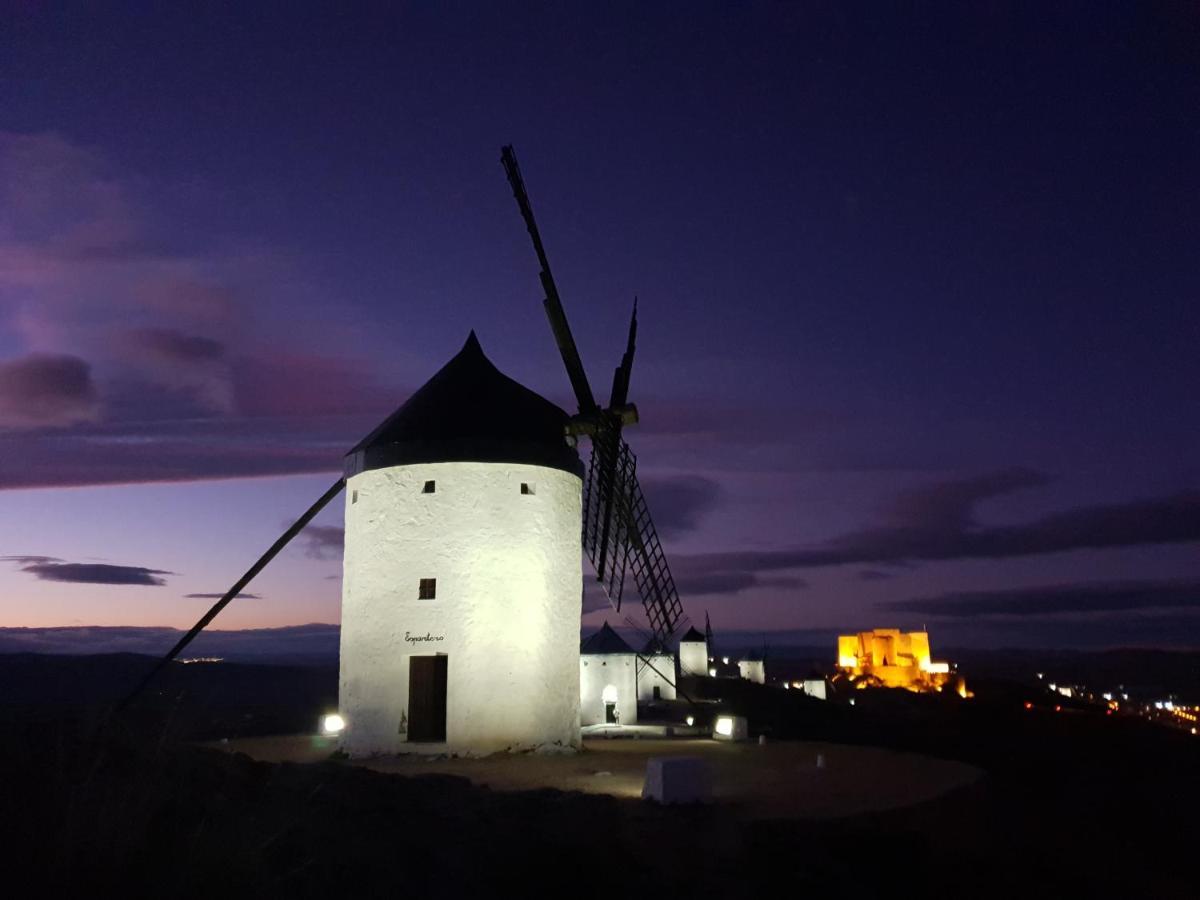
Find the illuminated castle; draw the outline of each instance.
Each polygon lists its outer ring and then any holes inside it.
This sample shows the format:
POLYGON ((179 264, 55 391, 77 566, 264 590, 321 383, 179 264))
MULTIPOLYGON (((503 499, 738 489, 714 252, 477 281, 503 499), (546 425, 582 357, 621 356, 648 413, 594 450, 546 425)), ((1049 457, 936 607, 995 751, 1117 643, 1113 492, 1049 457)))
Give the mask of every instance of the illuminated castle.
POLYGON ((951 673, 948 662, 932 662, 928 632, 902 632, 897 629, 877 629, 838 637, 838 668, 859 687, 878 686, 907 689, 913 691, 940 691, 950 683, 961 696, 966 696, 965 681, 951 673))

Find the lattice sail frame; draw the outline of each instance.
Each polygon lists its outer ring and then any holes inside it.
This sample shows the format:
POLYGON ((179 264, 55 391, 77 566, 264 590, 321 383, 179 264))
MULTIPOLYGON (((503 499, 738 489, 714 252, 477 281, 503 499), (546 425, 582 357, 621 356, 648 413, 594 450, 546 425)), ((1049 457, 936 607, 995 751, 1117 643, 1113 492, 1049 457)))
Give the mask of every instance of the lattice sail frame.
POLYGON ((636 475, 637 457, 615 429, 601 428, 592 436, 592 451, 584 493, 583 544, 614 609, 620 610, 626 572, 630 568, 651 629, 660 646, 665 646, 683 617, 683 608, 664 552, 636 475))

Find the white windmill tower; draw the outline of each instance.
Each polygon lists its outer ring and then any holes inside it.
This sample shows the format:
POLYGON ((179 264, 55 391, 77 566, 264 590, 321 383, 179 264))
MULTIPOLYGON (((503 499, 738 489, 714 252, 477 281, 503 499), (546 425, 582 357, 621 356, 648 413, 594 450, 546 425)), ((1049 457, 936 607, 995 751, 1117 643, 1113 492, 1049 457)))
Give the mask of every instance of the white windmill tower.
POLYGON ((339 708, 348 723, 343 746, 353 756, 401 751, 483 753, 506 749, 573 748, 579 744, 578 638, 582 588, 580 525, 583 465, 566 434, 568 415, 561 409, 499 372, 486 357, 473 331, 462 350, 407 402, 347 455, 339 708))

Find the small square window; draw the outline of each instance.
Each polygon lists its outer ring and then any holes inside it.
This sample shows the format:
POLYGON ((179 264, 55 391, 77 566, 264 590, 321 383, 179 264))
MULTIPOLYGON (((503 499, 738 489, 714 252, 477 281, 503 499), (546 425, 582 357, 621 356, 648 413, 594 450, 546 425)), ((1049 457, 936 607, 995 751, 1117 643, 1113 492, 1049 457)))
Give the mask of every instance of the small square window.
POLYGON ((434 480, 429 480, 424 482, 423 490, 422 493, 429 494, 434 493, 436 488, 436 484, 434 480))
POLYGON ((358 498, 358 491, 353 489, 352 494, 351 503, 356 505, 358 498))
POLYGON ((523 495, 535 495, 535 488, 533 483, 521 483, 520 488, 520 493, 523 495))
POLYGON ((436 578, 424 578, 419 580, 419 599, 436 599, 436 578))

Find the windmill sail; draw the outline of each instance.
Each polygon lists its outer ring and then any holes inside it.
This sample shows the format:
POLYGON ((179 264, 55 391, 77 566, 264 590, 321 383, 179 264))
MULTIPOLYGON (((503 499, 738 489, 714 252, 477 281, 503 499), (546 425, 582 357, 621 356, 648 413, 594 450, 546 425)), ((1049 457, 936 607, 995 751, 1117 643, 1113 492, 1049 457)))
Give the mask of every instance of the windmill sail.
POLYGON ((683 617, 682 604, 636 473, 637 459, 628 445, 615 430, 603 428, 593 435, 592 451, 584 497, 584 547, 613 606, 619 611, 622 603, 626 573, 631 573, 655 640, 664 647, 683 617))
POLYGON ((615 372, 609 409, 600 409, 594 398, 557 289, 513 148, 505 145, 500 158, 541 267, 540 278, 545 293, 544 308, 578 402, 580 431, 591 436, 592 452, 584 494, 583 545, 613 606, 620 611, 627 571, 631 570, 656 642, 664 647, 683 616, 682 605, 636 474, 636 458, 620 435, 623 423, 637 421, 636 409, 626 404, 637 330, 636 299, 624 356, 615 372))

